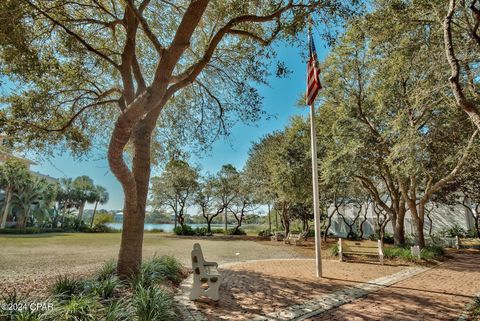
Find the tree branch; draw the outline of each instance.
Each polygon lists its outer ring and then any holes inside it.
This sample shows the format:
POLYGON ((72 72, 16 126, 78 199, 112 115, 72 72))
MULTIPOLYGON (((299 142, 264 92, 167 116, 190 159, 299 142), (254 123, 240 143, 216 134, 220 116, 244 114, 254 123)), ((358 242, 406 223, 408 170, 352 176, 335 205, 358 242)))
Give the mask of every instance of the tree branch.
POLYGON ((55 19, 43 10, 39 8, 39 7, 29 0, 24 0, 29 5, 53 23, 61 28, 68 34, 75 38, 79 42, 89 51, 95 53, 95 54, 108 62, 116 68, 119 69, 119 65, 109 57, 103 53, 96 49, 77 34, 55 19))
POLYGON ((141 6, 140 10, 135 7, 134 2, 133 0, 128 0, 127 3, 128 5, 134 13, 136 17, 140 23, 144 32, 153 45, 157 52, 161 57, 162 53, 163 55, 164 49, 160 42, 151 29, 146 20, 143 16, 142 12, 146 7, 147 6, 149 1, 144 1, 143 6, 141 6))
POLYGON ((422 202, 425 203, 428 201, 433 194, 442 188, 448 183, 458 176, 461 170, 469 155, 470 149, 474 142, 479 131, 478 129, 474 131, 462 156, 459 160, 457 164, 450 173, 435 183, 430 189, 426 190, 422 198, 422 202))
POLYGON ((267 22, 279 17, 288 10, 296 6, 291 0, 290 0, 288 4, 269 15, 262 16, 252 15, 244 15, 233 18, 214 35, 203 56, 199 61, 192 66, 190 74, 183 79, 169 87, 165 96, 170 97, 175 92, 193 82, 203 69, 210 61, 216 48, 225 35, 238 24, 248 22, 267 22))
POLYGON ((108 100, 91 104, 85 105, 72 116, 71 117, 62 127, 58 128, 49 128, 37 125, 33 123, 27 122, 26 123, 31 126, 43 131, 50 132, 64 132, 75 120, 77 118, 86 110, 93 107, 104 105, 112 103, 116 103, 118 101, 111 99, 113 100, 108 100))
POLYGON ((444 35, 444 43, 446 54, 447 59, 451 68, 451 75, 449 78, 450 85, 452 89, 455 99, 457 103, 461 108, 470 113, 473 113, 480 117, 480 113, 475 105, 470 101, 466 98, 462 88, 460 84, 460 65, 458 60, 455 55, 453 42, 452 31, 452 26, 451 28, 454 13, 455 13, 456 4, 456 0, 450 0, 449 4, 449 8, 447 14, 444 19, 443 23, 444 35))

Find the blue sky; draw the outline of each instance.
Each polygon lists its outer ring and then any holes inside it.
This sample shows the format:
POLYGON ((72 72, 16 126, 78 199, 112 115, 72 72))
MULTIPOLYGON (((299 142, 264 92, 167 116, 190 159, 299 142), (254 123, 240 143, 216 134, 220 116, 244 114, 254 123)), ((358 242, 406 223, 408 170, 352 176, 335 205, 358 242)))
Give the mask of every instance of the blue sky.
MULTIPOLYGON (((301 58, 299 49, 281 43, 278 48, 278 58, 286 63, 287 67, 292 71, 288 78, 279 79, 273 76, 269 79, 269 86, 257 86, 264 99, 264 110, 268 113, 276 116, 268 120, 263 120, 252 126, 240 124, 235 125, 228 141, 221 139, 214 143, 212 150, 208 156, 191 158, 193 162, 200 164, 203 171, 214 173, 224 164, 230 163, 238 168, 242 168, 247 158, 247 153, 253 141, 257 141, 262 136, 275 130, 284 128, 291 116, 296 115, 308 115, 308 107, 302 108, 296 107, 296 102, 305 89, 305 77, 306 65, 301 58)), ((106 158, 98 155, 105 155, 104 151, 96 151, 89 160, 79 161, 74 160, 67 152, 63 156, 52 158, 47 161, 42 161, 32 167, 33 170, 55 177, 74 177, 84 175, 90 176, 96 184, 106 187, 110 195, 109 203, 100 207, 107 209, 121 209, 123 205, 123 194, 120 185, 109 170, 106 158)), ((323 59, 328 51, 318 37, 314 35, 319 59, 323 59)), ((86 208, 93 208, 91 204, 86 208)))

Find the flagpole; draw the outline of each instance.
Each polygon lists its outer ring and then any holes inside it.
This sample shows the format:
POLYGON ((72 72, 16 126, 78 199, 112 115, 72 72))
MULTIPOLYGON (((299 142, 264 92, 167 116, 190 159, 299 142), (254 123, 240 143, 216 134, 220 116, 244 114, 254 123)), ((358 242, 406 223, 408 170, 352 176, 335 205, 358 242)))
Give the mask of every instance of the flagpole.
POLYGON ((316 268, 316 276, 321 279, 322 276, 321 249, 321 236, 320 223, 319 202, 318 179, 317 147, 316 135, 315 122, 315 113, 314 102, 310 106, 310 116, 311 138, 311 142, 312 174, 313 196, 314 217, 315 237, 316 268))

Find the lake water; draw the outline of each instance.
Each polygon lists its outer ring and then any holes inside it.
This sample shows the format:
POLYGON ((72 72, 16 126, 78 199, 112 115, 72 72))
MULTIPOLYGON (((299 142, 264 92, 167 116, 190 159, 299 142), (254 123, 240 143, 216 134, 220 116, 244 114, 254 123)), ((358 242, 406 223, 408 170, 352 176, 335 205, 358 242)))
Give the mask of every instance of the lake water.
MULTIPOLYGON (((147 231, 156 229, 160 229, 166 232, 172 232, 174 228, 174 224, 144 224, 144 230, 147 231)), ((108 223, 107 226, 117 230, 121 230, 122 228, 122 223, 108 223)), ((207 227, 207 224, 187 224, 193 228, 200 227, 207 227)), ((211 229, 218 228, 224 228, 224 224, 211 224, 211 229)), ((230 228, 234 226, 228 226, 230 228)))

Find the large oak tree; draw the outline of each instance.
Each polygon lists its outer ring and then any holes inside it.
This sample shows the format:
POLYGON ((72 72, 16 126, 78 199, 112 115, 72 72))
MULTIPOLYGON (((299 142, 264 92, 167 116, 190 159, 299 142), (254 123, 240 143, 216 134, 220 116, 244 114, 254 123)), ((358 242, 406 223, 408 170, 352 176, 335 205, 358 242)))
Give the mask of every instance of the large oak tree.
POLYGON ((266 48, 273 40, 281 38, 291 41, 304 29, 307 14, 312 13, 314 22, 329 23, 335 17, 351 15, 350 5, 343 1, 297 1, 267 0, 239 1, 180 0, 176 1, 152 0, 135 1, 79 0, 72 1, 6 0, 0 4, 0 52, 2 71, 14 84, 4 102, 9 108, 2 111, 2 129, 13 137, 22 137, 24 144, 39 150, 53 146, 69 148, 78 155, 92 148, 94 142, 108 141, 108 159, 111 170, 122 186, 124 193, 124 218, 117 272, 123 276, 137 272, 142 259, 143 228, 152 159, 152 155, 165 154, 167 150, 157 149, 159 142, 155 137, 162 137, 161 146, 168 148, 167 137, 184 142, 207 144, 219 134, 226 134, 231 123, 239 119, 248 121, 257 120, 261 109, 261 98, 251 82, 264 82, 273 52, 266 48))

